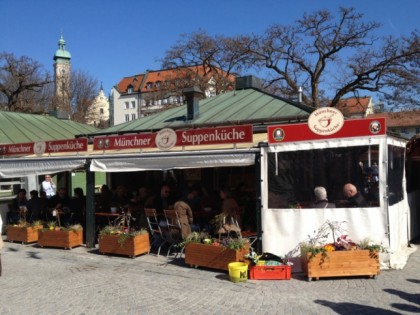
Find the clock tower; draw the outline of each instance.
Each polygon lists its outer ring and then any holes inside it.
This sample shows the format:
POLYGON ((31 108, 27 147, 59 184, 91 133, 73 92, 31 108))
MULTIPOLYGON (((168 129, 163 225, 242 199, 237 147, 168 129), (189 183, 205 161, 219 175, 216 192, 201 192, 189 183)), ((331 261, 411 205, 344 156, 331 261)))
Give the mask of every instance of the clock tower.
POLYGON ((65 41, 62 34, 58 42, 58 49, 53 57, 54 61, 54 75, 55 91, 56 105, 55 103, 56 111, 60 109, 65 111, 70 109, 70 87, 71 61, 71 56, 70 52, 65 49, 65 41))

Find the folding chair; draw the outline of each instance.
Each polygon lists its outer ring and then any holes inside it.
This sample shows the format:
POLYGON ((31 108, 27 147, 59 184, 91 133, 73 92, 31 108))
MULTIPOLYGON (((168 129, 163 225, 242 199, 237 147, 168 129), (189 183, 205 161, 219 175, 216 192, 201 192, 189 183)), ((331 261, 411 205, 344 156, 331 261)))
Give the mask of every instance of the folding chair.
MULTIPOLYGON (((167 256, 169 256, 171 249, 182 241, 181 225, 178 214, 175 210, 164 210, 165 218, 166 218, 167 226, 163 228, 163 237, 166 242, 170 244, 167 254, 167 256)), ((175 255, 175 259, 177 257, 178 253, 175 255)), ((179 254, 182 254, 182 250, 181 253, 179 254)))
MULTIPOLYGON (((157 251, 157 256, 159 256, 161 248, 166 242, 163 236, 163 233, 160 225, 159 224, 159 220, 157 216, 156 209, 152 208, 144 208, 145 213, 149 228, 152 237, 152 241, 150 247, 151 248, 155 243, 159 243, 158 252, 157 251)), ((150 254, 150 249, 149 252, 150 254)))

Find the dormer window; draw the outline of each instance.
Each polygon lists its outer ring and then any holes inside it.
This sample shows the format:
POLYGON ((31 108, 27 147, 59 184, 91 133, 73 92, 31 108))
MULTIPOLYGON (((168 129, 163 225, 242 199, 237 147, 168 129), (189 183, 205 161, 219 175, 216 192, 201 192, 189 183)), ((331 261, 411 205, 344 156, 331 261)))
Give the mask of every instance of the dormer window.
POLYGON ((160 88, 161 86, 161 81, 157 81, 156 84, 156 88, 160 88))
POLYGON ((131 85, 129 85, 127 91, 128 94, 132 94, 133 92, 133 86, 131 85))
POLYGON ((153 85, 153 83, 152 82, 148 82, 146 85, 147 90, 148 89, 152 89, 153 85))

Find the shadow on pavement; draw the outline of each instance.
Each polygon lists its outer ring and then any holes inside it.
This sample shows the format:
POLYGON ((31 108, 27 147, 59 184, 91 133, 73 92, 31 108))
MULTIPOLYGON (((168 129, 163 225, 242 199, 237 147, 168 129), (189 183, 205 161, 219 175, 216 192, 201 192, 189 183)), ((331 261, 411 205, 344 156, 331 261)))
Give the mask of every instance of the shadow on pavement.
POLYGON ((353 303, 337 303, 324 300, 315 300, 314 302, 320 305, 331 308, 335 312, 338 314, 401 314, 401 313, 388 310, 380 308, 374 307, 353 303))

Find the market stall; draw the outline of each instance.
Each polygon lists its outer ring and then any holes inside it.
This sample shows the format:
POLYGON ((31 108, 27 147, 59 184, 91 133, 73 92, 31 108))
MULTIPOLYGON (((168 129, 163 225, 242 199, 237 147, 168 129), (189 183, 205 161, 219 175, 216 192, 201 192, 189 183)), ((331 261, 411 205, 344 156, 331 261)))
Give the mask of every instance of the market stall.
MULTIPOLYGON (((262 149, 262 229, 263 250, 277 254, 296 257, 297 262, 300 254, 299 244, 306 241, 326 221, 342 223, 347 235, 357 242, 367 238, 387 249, 387 253, 381 254, 381 268, 401 268, 405 265, 409 252, 409 211, 405 186, 405 141, 387 135, 385 119, 366 119, 344 120, 342 114, 333 108, 324 108, 313 112, 306 123, 287 125, 273 125, 268 127, 268 146, 262 149), (350 207, 343 193, 343 186, 347 183, 352 183, 367 202, 362 206, 350 207), (324 187, 328 193, 328 199, 335 207, 315 208, 313 191, 316 186, 324 187)), ((299 269, 300 264, 296 263, 294 269, 299 269)))

